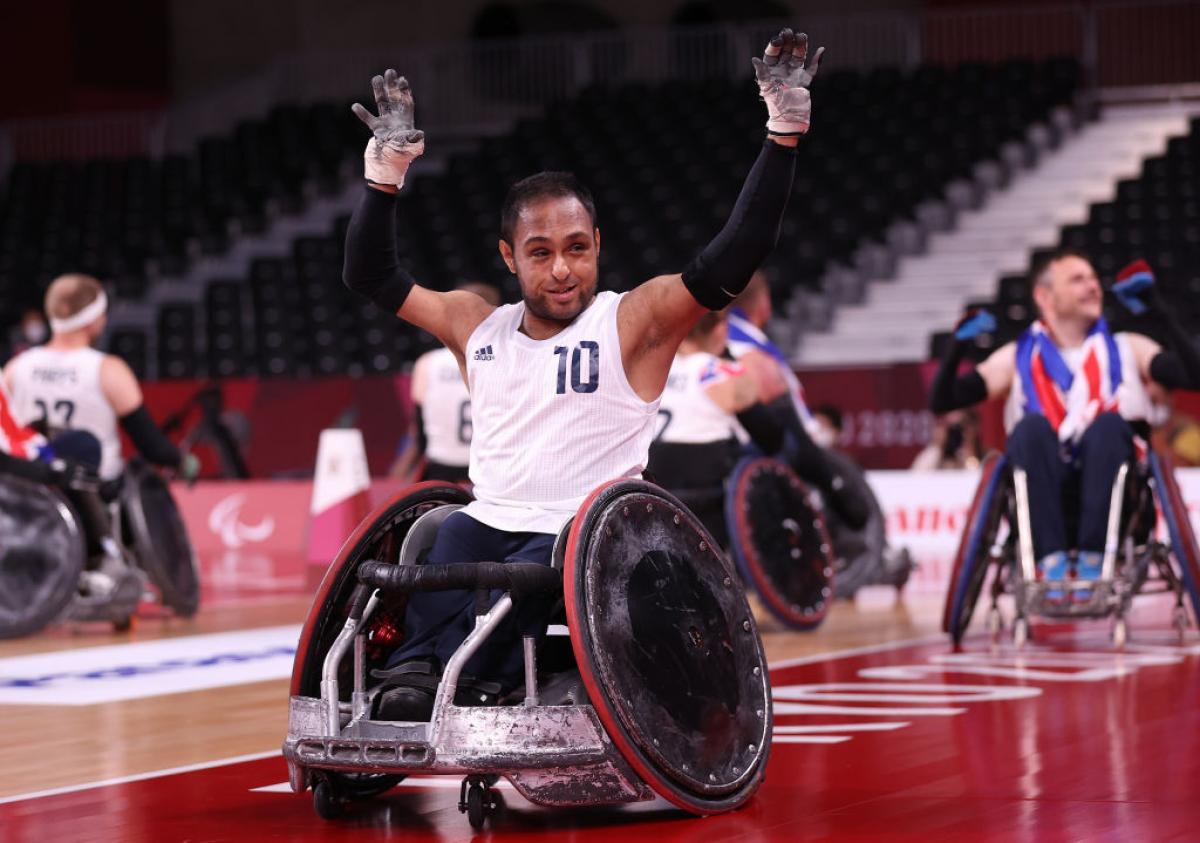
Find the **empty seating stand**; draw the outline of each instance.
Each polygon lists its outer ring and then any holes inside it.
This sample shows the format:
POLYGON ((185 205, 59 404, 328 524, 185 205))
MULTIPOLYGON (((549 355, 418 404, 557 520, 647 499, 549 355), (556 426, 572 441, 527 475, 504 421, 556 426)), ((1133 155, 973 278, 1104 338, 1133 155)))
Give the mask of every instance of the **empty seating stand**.
MULTIPOLYGON (((1136 258, 1145 258, 1155 270, 1163 297, 1184 323, 1200 335, 1200 116, 1191 119, 1187 135, 1170 139, 1165 154, 1147 159, 1138 178, 1119 182, 1114 201, 1092 204, 1086 223, 1062 227, 1059 248, 1078 250, 1090 257, 1106 288, 1120 268, 1136 258)), ((976 303, 993 309, 998 321, 996 335, 982 338, 975 353, 980 356, 1017 337, 1036 314, 1026 275, 1001 278, 995 300, 976 303)), ((1158 330, 1153 320, 1134 317, 1107 294, 1104 313, 1115 329, 1128 329, 1155 335, 1158 330)), ((940 332, 931 338, 931 353, 939 355, 948 335, 940 332)), ((1031 256, 1031 266, 1045 254, 1039 251, 1031 256)))

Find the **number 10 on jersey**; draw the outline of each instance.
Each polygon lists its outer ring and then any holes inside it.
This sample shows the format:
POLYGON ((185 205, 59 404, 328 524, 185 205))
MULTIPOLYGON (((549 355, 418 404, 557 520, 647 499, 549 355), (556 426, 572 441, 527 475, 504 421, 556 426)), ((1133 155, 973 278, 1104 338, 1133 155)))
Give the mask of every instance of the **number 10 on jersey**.
POLYGON ((591 393, 596 391, 598 387, 600 363, 598 342, 583 340, 573 350, 563 346, 554 347, 554 352, 558 359, 556 394, 565 394, 567 383, 567 361, 570 356, 570 384, 572 392, 581 393, 591 393), (586 380, 583 374, 585 351, 587 360, 586 365, 587 369, 586 380))

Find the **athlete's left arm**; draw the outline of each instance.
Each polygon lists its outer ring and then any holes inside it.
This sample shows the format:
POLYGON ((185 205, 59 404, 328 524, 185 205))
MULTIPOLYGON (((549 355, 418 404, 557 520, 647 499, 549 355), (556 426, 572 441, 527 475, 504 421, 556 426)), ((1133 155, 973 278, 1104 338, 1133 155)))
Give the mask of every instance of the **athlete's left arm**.
POLYGON ((811 109, 808 87, 816 73, 822 50, 818 50, 809 68, 805 68, 808 37, 785 29, 769 43, 762 60, 753 59, 761 95, 768 107, 767 138, 722 231, 678 274, 655 277, 624 296, 618 314, 623 363, 630 383, 642 399, 654 400, 661 392, 678 345, 705 310, 721 310, 733 301, 774 247, 791 189, 799 137, 808 131, 811 109))
POLYGON ((1153 271, 1147 262, 1138 259, 1120 270, 1112 290, 1121 304, 1135 315, 1143 314, 1152 317, 1165 328, 1166 350, 1148 337, 1132 333, 1127 334, 1142 378, 1146 381, 1152 381, 1167 389, 1200 389, 1200 351, 1192 337, 1179 321, 1175 309, 1167 303, 1160 292, 1153 271))

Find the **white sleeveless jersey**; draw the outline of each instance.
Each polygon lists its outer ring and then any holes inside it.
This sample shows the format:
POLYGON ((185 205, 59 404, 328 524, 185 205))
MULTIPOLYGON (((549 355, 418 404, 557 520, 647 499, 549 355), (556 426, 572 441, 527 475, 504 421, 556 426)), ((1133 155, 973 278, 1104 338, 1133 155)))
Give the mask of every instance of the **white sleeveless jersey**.
POLYGON ((645 467, 659 401, 644 402, 633 390, 626 377, 621 356, 616 315, 622 295, 602 291, 568 328, 546 340, 535 340, 518 331, 525 311, 524 303, 499 307, 472 333, 465 351, 474 427, 469 472, 476 498, 464 511, 483 523, 504 531, 555 533, 572 517, 592 489, 611 479, 638 477, 645 467))
MULTIPOLYGON (((416 363, 420 378, 420 395, 414 394, 414 399, 421 405, 426 447, 425 454, 428 459, 445 465, 468 466, 472 429, 470 397, 456 358, 449 349, 441 348, 423 354, 416 363)), ((414 370, 414 378, 418 377, 418 372, 414 370)))
POLYGON ((100 382, 100 368, 105 354, 92 348, 54 350, 41 346, 26 350, 11 361, 13 411, 22 423, 29 424, 44 418, 50 430, 85 430, 96 436, 101 446, 100 476, 106 480, 119 476, 124 466, 115 412, 103 393, 100 382))
MULTIPOLYGON (((1152 425, 1164 424, 1169 414, 1169 408, 1155 403, 1149 394, 1143 381, 1126 331, 1113 334, 1121 361, 1121 383, 1116 392, 1119 414, 1128 421, 1144 421, 1152 425)), ((1025 400, 1021 376, 1014 370, 1011 386, 1004 406, 1003 419, 1006 432, 1010 432, 1025 414, 1025 400)), ((1083 346, 1073 349, 1060 349, 1061 357, 1074 374, 1083 360, 1083 346)))
POLYGON ((718 406, 705 392, 709 387, 735 376, 745 369, 739 364, 722 360, 704 351, 686 355, 678 354, 674 358, 658 410, 658 430, 656 440, 663 443, 698 444, 724 441, 737 436, 739 427, 736 418, 718 406))

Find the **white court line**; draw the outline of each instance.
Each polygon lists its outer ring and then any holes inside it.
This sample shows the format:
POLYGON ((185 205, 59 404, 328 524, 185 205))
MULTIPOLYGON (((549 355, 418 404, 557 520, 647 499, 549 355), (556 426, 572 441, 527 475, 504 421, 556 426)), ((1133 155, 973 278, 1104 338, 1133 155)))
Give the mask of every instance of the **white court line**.
MULTIPOLYGON (((0 805, 15 802, 47 797, 145 780, 268 758, 281 755, 278 750, 264 753, 231 757, 198 764, 166 769, 123 777, 21 794, 0 798, 0 805)), ((832 661, 855 655, 897 649, 910 645, 916 645, 944 639, 944 635, 934 635, 868 647, 863 647, 788 660, 769 666, 771 670, 824 661, 832 661)), ((451 779, 457 788, 460 783, 451 779)), ((785 739, 794 736, 784 735, 785 739)), ((436 780, 441 777, 429 777, 436 780)))
POLYGON ((152 771, 128 776, 21 794, 0 798, 0 805, 15 802, 66 794, 87 790, 135 782, 155 778, 160 778, 183 773, 194 772, 217 767, 243 763, 281 756, 281 750, 237 756, 189 765, 152 771))
POLYGON ((833 735, 813 735, 809 736, 799 735, 797 736, 785 735, 772 738, 772 744, 823 744, 827 745, 843 743, 851 740, 851 736, 833 735))
POLYGON ((948 641, 948 636, 943 633, 939 633, 908 639, 903 639, 882 644, 866 646, 828 653, 793 658, 767 664, 771 671, 780 670, 802 665, 838 660, 850 657, 894 650, 912 646, 948 641))
POLYGON ((866 723, 853 723, 810 725, 777 725, 773 727, 773 736, 823 733, 832 733, 878 731, 889 731, 911 726, 909 722, 868 722, 866 723))

